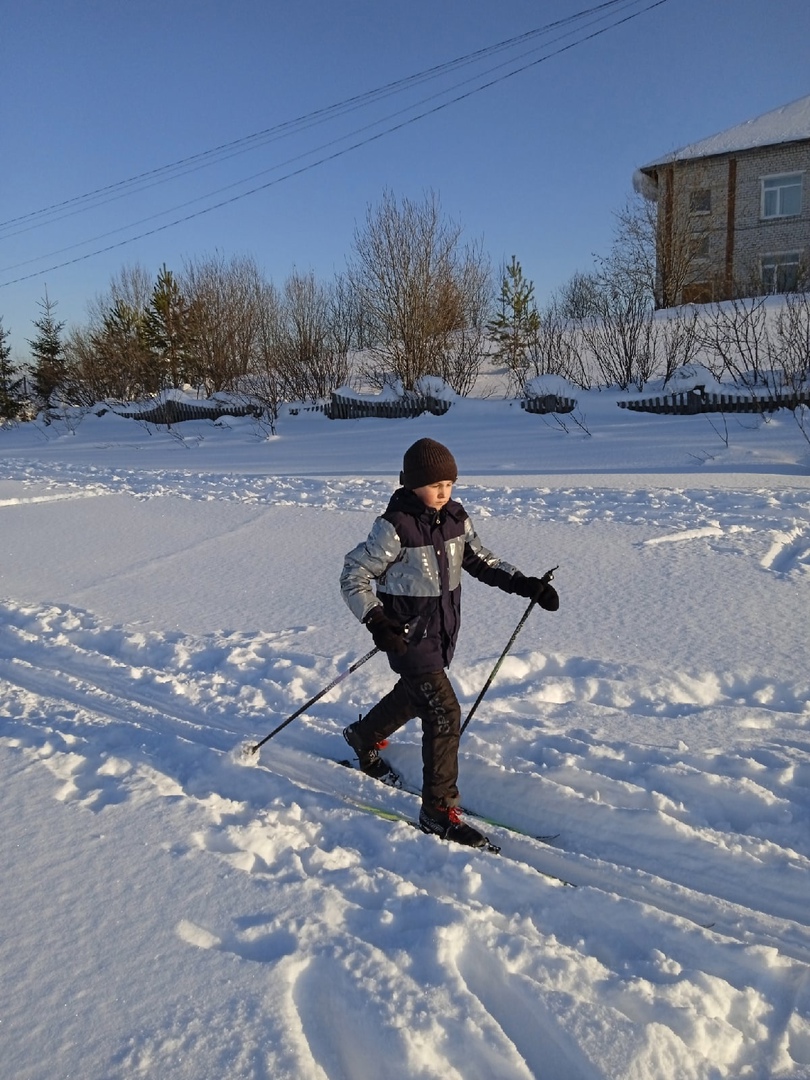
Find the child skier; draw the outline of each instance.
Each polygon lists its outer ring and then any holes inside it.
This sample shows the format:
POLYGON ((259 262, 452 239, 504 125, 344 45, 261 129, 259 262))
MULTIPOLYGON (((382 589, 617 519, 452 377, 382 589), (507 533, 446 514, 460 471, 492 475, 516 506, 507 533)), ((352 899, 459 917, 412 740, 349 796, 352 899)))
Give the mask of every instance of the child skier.
POLYGON ((342 595, 353 614, 369 628, 376 646, 387 653, 390 666, 399 678, 393 689, 362 718, 344 730, 344 738, 357 755, 362 771, 384 781, 393 771, 379 756, 378 745, 413 717, 421 718, 423 775, 420 826, 426 832, 473 847, 485 846, 487 838, 459 818, 458 751, 460 732, 460 705, 445 670, 452 660, 460 625, 461 569, 489 585, 537 602, 548 611, 558 610, 559 598, 552 586, 535 577, 526 577, 484 547, 462 505, 450 497, 458 474, 456 463, 447 446, 423 437, 405 451, 400 483, 383 514, 376 519, 367 539, 346 555, 340 580, 342 595))

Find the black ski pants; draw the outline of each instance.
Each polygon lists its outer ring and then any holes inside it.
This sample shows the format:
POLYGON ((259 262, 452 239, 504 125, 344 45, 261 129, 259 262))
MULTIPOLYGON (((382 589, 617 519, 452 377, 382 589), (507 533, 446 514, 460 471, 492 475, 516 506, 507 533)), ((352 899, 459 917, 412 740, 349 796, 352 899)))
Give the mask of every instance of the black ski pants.
POLYGON ((357 723, 355 729, 365 747, 371 747, 387 738, 415 716, 422 720, 423 803, 429 807, 458 805, 458 751, 460 735, 460 706, 454 689, 445 671, 438 672, 414 676, 402 675, 391 691, 383 698, 357 723))

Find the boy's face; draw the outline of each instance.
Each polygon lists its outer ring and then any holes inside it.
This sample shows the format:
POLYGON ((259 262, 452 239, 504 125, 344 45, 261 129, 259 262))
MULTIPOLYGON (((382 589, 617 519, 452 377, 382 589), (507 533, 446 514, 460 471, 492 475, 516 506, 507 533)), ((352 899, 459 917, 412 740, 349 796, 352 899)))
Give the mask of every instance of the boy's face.
POLYGON ((413 489, 414 492, 428 508, 439 510, 447 503, 451 496, 454 481, 450 480, 446 480, 437 482, 417 488, 413 489))

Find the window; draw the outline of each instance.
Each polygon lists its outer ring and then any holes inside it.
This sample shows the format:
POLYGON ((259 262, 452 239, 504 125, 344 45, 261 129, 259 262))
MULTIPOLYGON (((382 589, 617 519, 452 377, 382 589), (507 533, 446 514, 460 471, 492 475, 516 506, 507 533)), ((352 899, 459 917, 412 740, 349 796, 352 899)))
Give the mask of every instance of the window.
POLYGON ((762 178, 761 217, 766 218, 793 216, 801 214, 802 192, 802 173, 796 173, 762 178))
POLYGON ((710 254, 710 239, 708 234, 695 234, 692 238, 692 253, 694 258, 705 260, 709 258, 710 254))
POLYGON ((796 291, 798 287, 801 258, 801 252, 790 252, 761 257, 761 279, 764 290, 768 293, 782 293, 796 291))
POLYGON ((711 189, 698 189, 691 192, 689 199, 690 213, 695 214, 709 214, 711 211, 711 189))

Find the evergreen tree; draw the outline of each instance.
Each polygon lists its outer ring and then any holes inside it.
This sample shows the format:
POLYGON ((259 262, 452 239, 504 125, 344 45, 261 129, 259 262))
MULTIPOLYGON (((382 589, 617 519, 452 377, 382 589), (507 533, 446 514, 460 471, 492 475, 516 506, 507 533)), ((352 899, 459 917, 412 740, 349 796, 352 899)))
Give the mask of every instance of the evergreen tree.
POLYGON ((495 317, 487 323, 487 328, 496 346, 495 356, 506 365, 519 385, 527 367, 527 354, 537 340, 540 327, 540 319, 534 299, 534 284, 524 277, 521 265, 513 254, 511 263, 504 268, 498 311, 495 317))
POLYGON ((145 314, 119 296, 103 314, 100 324, 89 336, 90 354, 85 363, 86 374, 95 384, 94 398, 112 397, 123 401, 159 392, 163 376, 154 354, 144 340, 145 314))
POLYGON ((64 328, 64 322, 57 322, 54 315, 56 302, 51 301, 46 290, 44 298, 39 304, 43 314, 33 324, 38 332, 36 336, 28 341, 33 356, 33 387, 36 398, 46 410, 52 409, 54 395, 64 388, 66 380, 66 366, 61 335, 64 328))
POLYGON ((164 385, 179 387, 190 377, 190 355, 192 342, 190 308, 172 272, 164 264, 157 278, 143 324, 143 340, 158 360, 163 374, 164 385))
POLYGON ((19 416, 23 407, 23 400, 21 392, 23 381, 22 376, 18 376, 10 361, 11 348, 8 342, 9 332, 2 324, 2 316, 0 316, 0 421, 12 420, 19 416))

